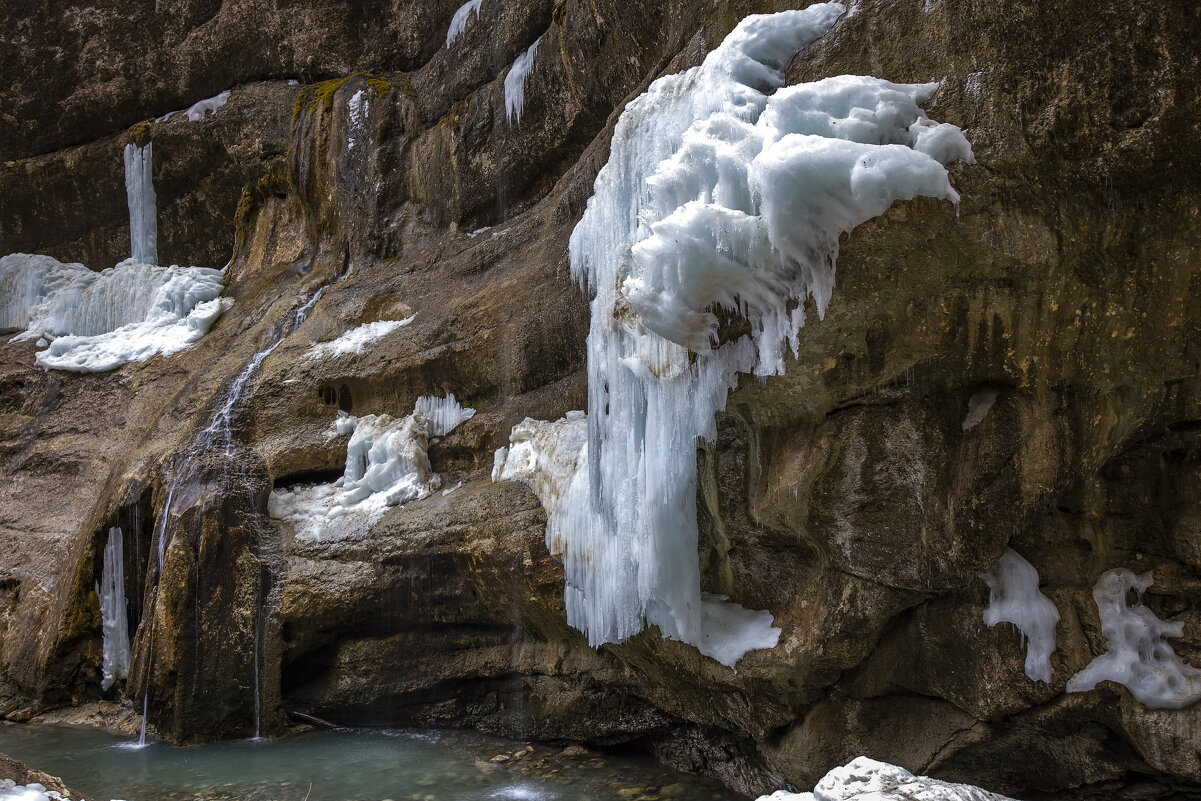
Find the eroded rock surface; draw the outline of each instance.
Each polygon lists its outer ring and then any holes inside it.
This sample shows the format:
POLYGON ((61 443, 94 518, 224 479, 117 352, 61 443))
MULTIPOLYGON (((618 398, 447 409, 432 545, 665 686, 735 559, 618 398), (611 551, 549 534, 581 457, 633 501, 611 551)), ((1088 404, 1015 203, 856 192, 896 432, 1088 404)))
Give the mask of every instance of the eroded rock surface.
POLYGON ((524 416, 552 420, 584 405, 585 300, 568 275, 566 240, 583 210, 622 104, 658 76, 694 65, 746 14, 798 3, 487 2, 450 51, 443 44, 455 3, 407 3, 401 11, 315 2, 189 6, 166 24, 96 1, 39 33, 36 7, 12 7, 3 29, 24 32, 0 63, 14 63, 1 118, 0 253, 27 249, 104 268, 128 248, 120 150, 130 138, 154 141, 162 261, 228 268, 233 308, 190 350, 100 375, 71 375, 34 368, 32 343, 0 342, 0 709, 14 720, 100 696, 100 613, 93 589, 108 526, 129 531, 137 569, 125 571, 137 630, 130 681, 117 693, 175 741, 279 730, 290 708, 342 723, 427 723, 599 745, 632 742, 747 793, 806 786, 859 754, 1007 794, 1120 785, 1136 776, 1201 783, 1201 708, 1147 711, 1118 686, 1065 695, 1065 682, 1106 647, 1090 592, 1101 572, 1121 566, 1156 576, 1145 602, 1162 618, 1185 623, 1176 653, 1201 666, 1201 234, 1196 160, 1199 10, 1191 3, 862 2, 789 68, 790 83, 845 73, 944 83, 928 112, 967 131, 978 163, 951 169, 962 204, 908 201, 844 238, 831 308, 801 330, 801 353, 780 379, 745 379, 731 398, 715 445, 700 448, 703 589, 774 614, 781 644, 749 654, 732 670, 652 631, 595 652, 564 622, 561 570, 544 547, 544 511, 524 486, 489 483, 492 454, 524 416), (418 396, 451 392, 478 414, 430 448, 432 465, 455 490, 394 509, 360 534, 307 540, 265 514, 270 489, 340 474, 346 441, 325 436, 336 413, 405 415, 418 396), (1033 564, 1061 615, 1051 684, 1030 682, 1017 630, 982 622, 989 591, 978 577, 1010 546, 1033 564), (195 450, 198 433, 253 355, 280 339, 235 411, 233 449, 195 450), (308 350, 361 322, 416 318, 355 354, 310 360, 308 350), (542 35, 520 125, 506 122, 503 83, 509 63, 542 35), (199 122, 151 120, 232 86, 229 104, 199 122), (48 52, 87 53, 103 69, 49 71, 48 52), (305 321, 288 322, 324 286, 305 321))

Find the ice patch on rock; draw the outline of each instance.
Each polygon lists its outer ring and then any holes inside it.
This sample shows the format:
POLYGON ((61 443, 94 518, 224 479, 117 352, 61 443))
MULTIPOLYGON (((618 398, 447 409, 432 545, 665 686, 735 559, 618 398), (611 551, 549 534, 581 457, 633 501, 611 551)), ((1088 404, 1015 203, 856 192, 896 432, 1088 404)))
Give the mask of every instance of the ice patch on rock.
POLYGON ((812 792, 796 793, 781 791, 759 797, 758 801, 1013 801, 1009 798, 970 785, 951 783, 926 777, 917 776, 902 768, 861 756, 843 766, 833 769, 822 778, 812 792))
POLYGON ((446 47, 450 47, 453 43, 463 32, 472 15, 478 17, 483 0, 469 0, 458 8, 452 18, 448 30, 446 40, 446 47))
POLYGON ((504 94, 507 120, 511 126, 515 122, 520 123, 524 110, 524 87, 529 74, 533 67, 537 50, 542 38, 541 35, 531 46, 514 61, 504 81, 504 94))
POLYGON ((356 327, 345 332, 334 340, 314 345, 306 354, 306 358, 313 359, 332 358, 349 354, 361 354, 367 345, 410 323, 415 319, 415 315, 403 320, 395 320, 371 322, 356 327))
MULTIPOLYGON (((231 90, 227 89, 213 97, 200 100, 184 111, 173 111, 156 118, 155 122, 160 123, 166 122, 176 114, 183 113, 189 122, 196 122, 217 111, 227 103, 231 95, 231 90)), ((294 84, 295 80, 288 83, 294 84)))
MULTIPOLYGON (((697 68, 659 79, 626 107, 615 128, 609 161, 598 175, 585 214, 570 238, 571 273, 592 293, 588 364, 587 442, 573 458, 578 467, 568 482, 554 475, 568 457, 537 458, 530 483, 548 482, 556 496, 548 508, 548 542, 565 563, 567 621, 587 634, 591 645, 621 641, 654 624, 667 637, 710 649, 699 576, 696 510, 696 445, 716 437, 716 416, 741 373, 782 374, 786 343, 796 350, 804 300, 813 298, 821 315, 830 301, 839 236, 885 211, 896 200, 922 196, 958 200, 939 157, 972 152, 958 129, 929 122, 919 106, 937 90, 937 84, 895 84, 869 77, 845 76, 783 89, 783 71, 796 54, 832 26, 844 7, 823 2, 807 9, 747 17, 697 68), (719 343, 715 305, 747 320, 752 335, 719 343)), ((497 458, 500 477, 521 472, 510 463, 524 431, 515 431, 515 445, 497 458)))
POLYGON ((36 361, 42 367, 81 372, 102 372, 158 355, 175 353, 200 339, 222 313, 232 305, 232 299, 221 298, 225 271, 199 267, 165 267, 128 260, 99 273, 77 263, 64 264, 46 255, 13 254, 0 258, 0 331, 26 329, 16 339, 49 340, 49 348, 37 354, 36 361))
POLYGON ((993 406, 999 394, 999 389, 994 387, 987 387, 976 390, 969 399, 968 409, 961 426, 964 431, 970 430, 981 422, 993 406))
POLYGON ((24 786, 18 785, 11 779, 0 779, 0 801, 58 801, 64 797, 56 791, 47 790, 44 785, 33 783, 24 786))
POLYGON ((991 627, 1003 622, 1014 623, 1026 640, 1025 674, 1032 680, 1050 682, 1052 677, 1050 658, 1055 649, 1056 627, 1061 617, 1054 603, 1039 591, 1039 578, 1036 568, 1011 548, 1006 548, 995 566, 979 574, 990 588, 989 606, 984 610, 984 621, 991 627))
POLYGON ((461 407, 452 394, 444 398, 428 397, 419 398, 412 413, 401 419, 389 415, 339 416, 331 426, 330 436, 350 434, 344 475, 335 482, 274 490, 268 498, 268 511, 271 517, 295 524, 299 535, 305 537, 320 537, 331 522, 348 515, 356 516, 350 527, 361 529, 374 522, 389 508, 427 497, 441 487, 441 478, 430 466, 427 450, 431 438, 444 435, 474 415, 474 410, 461 407))
POLYGON ((1127 603, 1127 593, 1133 589, 1140 598, 1153 582, 1151 572, 1138 575, 1127 569, 1114 569, 1103 574, 1092 591, 1109 650, 1096 658, 1067 682, 1066 691, 1072 693, 1091 690, 1103 681, 1112 681, 1126 686, 1133 697, 1149 709, 1181 709, 1201 700, 1201 670, 1182 661, 1165 639, 1183 637, 1184 622, 1164 622, 1140 602, 1132 606, 1127 603))

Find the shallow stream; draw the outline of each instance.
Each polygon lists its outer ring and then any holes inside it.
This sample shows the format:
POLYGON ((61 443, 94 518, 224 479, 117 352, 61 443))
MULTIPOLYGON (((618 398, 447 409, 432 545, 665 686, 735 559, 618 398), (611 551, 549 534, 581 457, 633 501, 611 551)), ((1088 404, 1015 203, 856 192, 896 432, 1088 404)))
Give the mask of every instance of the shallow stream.
POLYGON ((0 725, 0 751, 63 780, 68 786, 99 801, 334 801, 433 801, 735 801, 741 797, 712 782, 668 770, 648 757, 589 753, 572 757, 553 747, 531 746, 469 732, 430 730, 346 730, 309 732, 279 739, 249 740, 180 747, 155 742, 138 749, 135 741, 88 728, 17 725, 0 725))

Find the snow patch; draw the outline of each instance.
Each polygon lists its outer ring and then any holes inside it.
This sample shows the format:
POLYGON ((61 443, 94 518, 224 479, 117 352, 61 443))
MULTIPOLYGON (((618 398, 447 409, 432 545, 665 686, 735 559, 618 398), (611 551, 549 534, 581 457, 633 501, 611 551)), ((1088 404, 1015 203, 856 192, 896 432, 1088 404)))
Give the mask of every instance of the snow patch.
POLYGON ((542 39, 541 35, 530 47, 515 60, 506 76, 504 84, 506 114, 509 124, 520 123, 524 108, 524 87, 529 74, 533 67, 537 49, 542 39))
POLYGON ((1089 691, 1102 681, 1112 681, 1126 686, 1137 701, 1150 709, 1181 709, 1201 700, 1201 670, 1182 661, 1164 639, 1183 637, 1184 622, 1164 622, 1139 601, 1132 606, 1127 604, 1127 593, 1133 589, 1140 598, 1153 582, 1151 572, 1138 575, 1127 569, 1114 569, 1103 574, 1095 586, 1093 594, 1109 649, 1068 681, 1065 691, 1072 693, 1089 691))
POLYGON ((361 354, 367 345, 410 323, 415 319, 415 315, 403 320, 392 320, 372 322, 361 325, 347 331, 332 341, 316 344, 306 353, 306 358, 313 359, 332 358, 349 354, 361 354))
POLYGON ((969 785, 951 783, 926 777, 916 776, 903 768, 860 756, 843 766, 833 769, 822 778, 812 792, 796 793, 781 791, 760 797, 757 801, 1013 801, 1009 798, 969 785))
POLYGON ((387 415, 339 416, 331 426, 329 437, 350 433, 344 475, 333 483, 274 490, 268 498, 268 511, 271 517, 295 524, 299 536, 310 538, 320 537, 331 523, 345 516, 353 516, 349 526, 360 530, 373 523, 389 508, 427 497, 441 487, 441 478, 430 466, 427 450, 431 438, 444 435, 474 415, 474 410, 461 407, 452 394, 444 398, 428 397, 419 398, 412 413, 400 419, 387 415))
POLYGON ((36 362, 45 368, 84 372, 102 372, 157 355, 175 353, 200 339, 220 315, 232 305, 232 299, 221 298, 225 271, 198 267, 160 266, 127 260, 110 269, 96 272, 78 263, 64 264, 46 255, 11 254, 0 259, 0 331, 25 328, 16 340, 49 340, 49 349, 37 353, 36 362))
POLYGON ((478 16, 483 0, 469 0, 457 9, 451 20, 446 39, 446 47, 450 47, 457 38, 461 35, 472 15, 478 16))
MULTIPOLYGON (((654 624, 667 637, 709 649, 708 614, 700 592, 696 511, 696 445, 717 436, 715 418, 741 373, 782 374, 785 342, 796 349, 804 299, 812 297, 823 315, 832 291, 839 235, 886 211, 894 200, 925 196, 957 201, 940 158, 955 153, 970 158, 970 147, 958 129, 928 121, 919 105, 933 96, 938 84, 895 84, 869 77, 845 76, 783 89, 783 71, 796 54, 832 26, 844 7, 825 2, 801 10, 747 17, 697 68, 659 79, 624 109, 615 129, 609 161, 597 177, 592 198, 570 242, 571 272, 592 295, 588 355, 587 443, 573 457, 578 468, 568 482, 555 475, 567 457, 537 458, 529 481, 546 483, 557 496, 548 507, 548 542, 565 563, 567 621, 587 634, 591 645, 621 641, 654 624), (752 333, 733 342, 718 343, 715 304, 747 319, 752 333)), ((515 430, 515 444, 496 462, 501 477, 506 477, 523 432, 515 430)))
POLYGON ((989 605, 984 612, 984 622, 991 627, 1003 622, 1013 623, 1028 641, 1024 672, 1032 680, 1050 683, 1052 676, 1050 657, 1055 649, 1056 627, 1061 617, 1054 603, 1039 591, 1039 578, 1036 568, 1011 548, 1006 548, 995 566, 978 575, 988 584, 990 591, 989 605))

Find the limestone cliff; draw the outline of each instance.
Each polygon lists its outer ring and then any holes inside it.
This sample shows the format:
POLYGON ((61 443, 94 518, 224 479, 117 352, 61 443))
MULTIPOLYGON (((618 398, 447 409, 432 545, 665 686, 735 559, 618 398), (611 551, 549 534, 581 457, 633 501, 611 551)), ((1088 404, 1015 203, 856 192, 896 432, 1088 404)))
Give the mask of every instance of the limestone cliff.
POLYGON ((978 163, 951 168, 961 205, 910 200, 844 238, 831 308, 801 331, 801 352, 781 378, 742 380, 721 420, 717 444, 700 449, 703 589, 774 614, 781 644, 748 655, 732 670, 652 631, 596 652, 564 621, 562 570, 544 546, 545 513, 525 486, 489 481, 493 452, 522 418, 553 419, 583 406, 587 302, 568 275, 567 238, 581 215, 623 105, 657 77, 695 65, 747 14, 803 5, 789 2, 489 1, 450 49, 444 39, 457 3, 158 3, 156 14, 95 0, 58 15, 29 3, 0 11, 6 84, 0 93, 0 254, 27 250, 107 268, 129 247, 120 148, 153 140, 162 262, 228 267, 229 312, 188 351, 92 376, 40 370, 32 343, 0 340, 0 711, 15 719, 100 696, 100 615, 94 587, 109 526, 132 532, 128 592, 138 626, 126 698, 165 736, 180 741, 280 730, 290 709, 345 723, 427 723, 598 744, 634 743, 748 793, 810 785, 861 752, 921 773, 1012 794, 1122 786, 1144 778, 1201 783, 1201 707, 1150 711, 1116 685, 1065 695, 1065 682, 1106 647, 1090 589, 1105 570, 1154 571, 1146 602, 1161 618, 1185 624, 1175 652, 1201 666, 1201 170, 1197 167, 1200 10, 1194 3, 863 0, 788 69, 789 83, 846 73, 943 83, 928 112, 967 131, 978 163), (265 513, 270 490, 342 472, 346 442, 325 436, 336 413, 406 415, 418 396, 451 392, 478 414, 429 448, 432 465, 455 490, 390 510, 363 537, 308 541, 265 513), (1027 679, 1018 632, 982 622, 989 590, 978 577, 1009 545, 1032 563, 1062 616, 1050 685, 1027 679), (235 412, 233 451, 192 448, 248 361, 277 340, 235 412), (309 349, 361 323, 416 318, 358 355, 312 360, 309 349), (506 120, 503 82, 510 63, 542 36, 519 124, 506 120), (162 116, 226 89, 230 102, 201 121, 162 116), (982 397, 994 399, 976 425, 963 425, 982 397), (325 287, 303 321, 295 313, 325 287), (156 547, 169 541, 159 579, 156 547))

